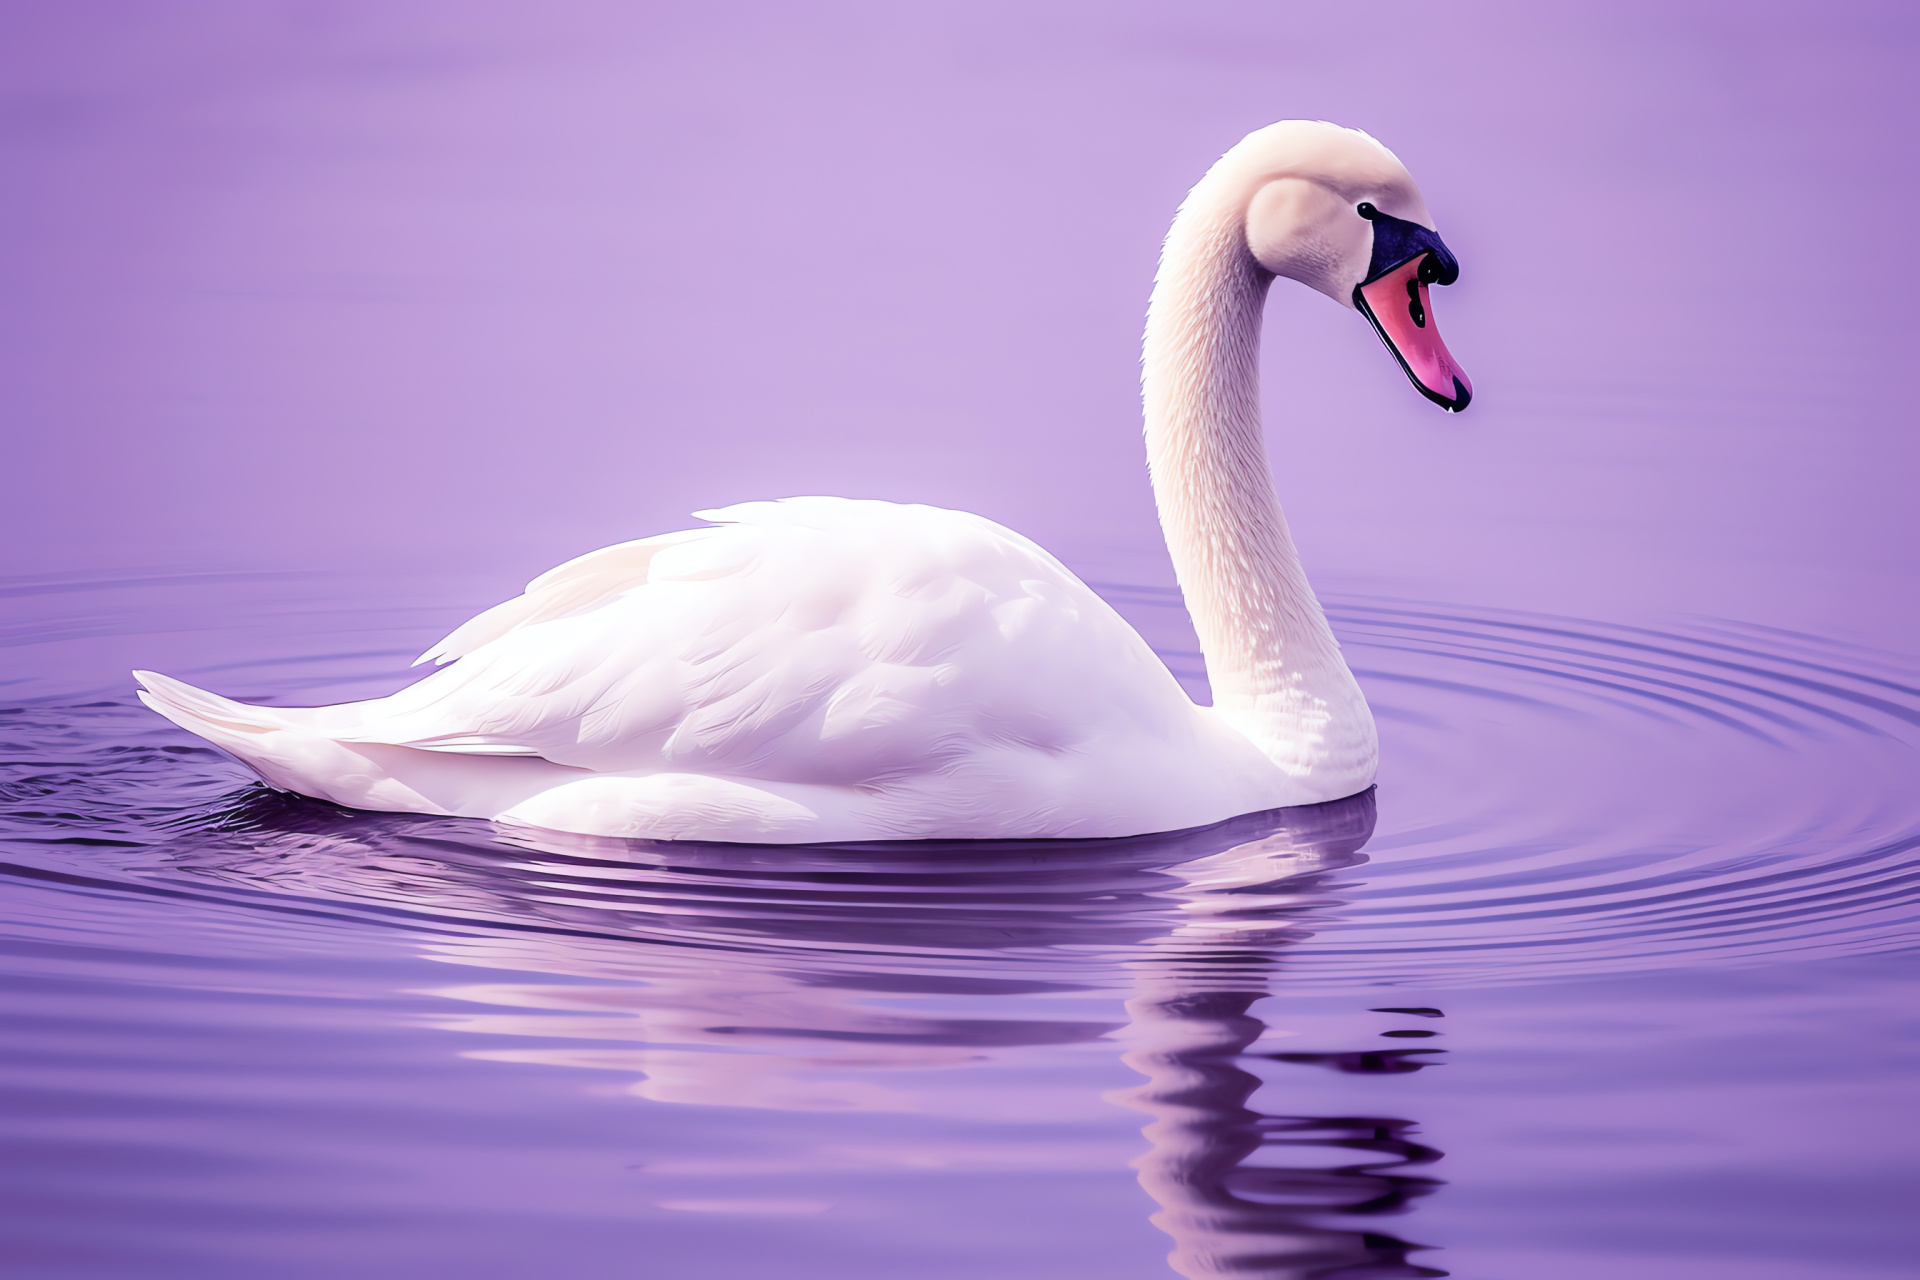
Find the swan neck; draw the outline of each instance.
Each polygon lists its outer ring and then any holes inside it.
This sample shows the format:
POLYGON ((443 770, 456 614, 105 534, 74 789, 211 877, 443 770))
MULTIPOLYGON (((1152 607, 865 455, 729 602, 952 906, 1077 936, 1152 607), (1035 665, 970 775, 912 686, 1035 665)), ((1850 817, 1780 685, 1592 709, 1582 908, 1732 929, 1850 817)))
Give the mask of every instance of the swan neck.
POLYGON ((1299 561, 1275 492, 1264 443, 1257 385, 1262 313, 1272 276, 1252 257, 1245 232, 1246 202, 1204 180, 1185 203, 1167 239, 1149 310, 1143 353, 1145 432, 1153 490, 1176 574, 1201 645, 1215 704, 1258 738, 1301 736, 1316 704, 1360 698, 1299 561))

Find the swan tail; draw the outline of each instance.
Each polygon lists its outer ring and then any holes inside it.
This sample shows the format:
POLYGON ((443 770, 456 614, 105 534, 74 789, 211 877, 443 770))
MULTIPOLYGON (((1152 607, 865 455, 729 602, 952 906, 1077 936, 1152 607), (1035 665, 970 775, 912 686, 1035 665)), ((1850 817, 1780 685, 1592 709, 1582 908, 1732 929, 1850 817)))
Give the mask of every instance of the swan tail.
POLYGON ((330 739, 297 722, 287 711, 241 703, 154 672, 134 671, 140 700, 159 715, 232 755, 272 787, 337 801, 339 789, 328 782, 342 773, 342 761, 328 761, 326 757, 341 750, 330 739))
POLYGON ((226 746, 224 739, 236 735, 262 735, 293 727, 291 719, 277 709, 239 703, 166 676, 146 671, 133 671, 133 675, 142 687, 138 692, 139 699, 151 709, 183 728, 226 746))
POLYGON ((240 703, 156 673, 136 670, 140 701, 166 719, 229 753, 271 786, 354 808, 392 812, 489 817, 549 787, 581 777, 583 772, 538 759, 453 754, 388 743, 357 741, 348 733, 329 732, 339 719, 356 720, 369 704, 346 704, 330 708, 273 708, 240 703))

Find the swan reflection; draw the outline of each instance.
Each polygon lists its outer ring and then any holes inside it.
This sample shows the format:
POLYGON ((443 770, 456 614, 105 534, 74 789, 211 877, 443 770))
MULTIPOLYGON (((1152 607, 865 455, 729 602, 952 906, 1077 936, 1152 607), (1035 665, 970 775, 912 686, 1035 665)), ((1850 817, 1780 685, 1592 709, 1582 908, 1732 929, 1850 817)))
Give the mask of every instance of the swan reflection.
MULTIPOLYGON (((1183 1277, 1441 1276, 1407 1260, 1414 1248, 1378 1225, 1438 1184, 1423 1170, 1439 1157, 1403 1118, 1267 1115, 1249 1105, 1262 1082, 1248 1054, 1268 1028, 1252 1013, 1286 954, 1331 904, 1332 874, 1359 862, 1374 818, 1372 796, 1251 816, 1204 830, 1128 840, 794 847, 649 843, 498 829, 493 840, 458 838, 474 825, 371 818, 286 800, 261 801, 229 818, 226 839, 197 841, 177 859, 187 870, 438 921, 430 955, 483 970, 550 974, 575 981, 475 982, 437 990, 467 1009, 438 1019, 448 1029, 531 1042, 469 1050, 468 1057, 618 1072, 628 1093, 660 1103, 805 1111, 895 1111, 1003 1121, 1055 1120, 1090 1102, 1079 1074, 1065 1087, 1045 1084, 1047 1066, 1080 1066, 1113 1041, 1142 1082, 1104 1098, 1145 1114, 1148 1150, 1132 1160, 1183 1277), (1023 1068, 1020 1089, 955 1087, 952 1069, 998 1064, 1023 1068)), ((1113 1151, 1010 1149, 995 1141, 992 1151, 893 1153, 898 1165, 1112 1168, 1127 1156, 1113 1151)), ((1351 1053, 1258 1055, 1304 1068, 1386 1072, 1418 1069, 1421 1051, 1354 1046, 1351 1053)))
MULTIPOLYGON (((1142 1185, 1162 1207, 1152 1221, 1176 1241, 1169 1263, 1184 1277, 1258 1277, 1287 1280, 1333 1277, 1440 1276, 1445 1272, 1412 1264, 1407 1255, 1418 1247, 1385 1232, 1332 1225, 1328 1217, 1374 1217, 1398 1213, 1440 1184, 1416 1170, 1439 1159, 1441 1153, 1412 1139, 1413 1123, 1390 1117, 1266 1115, 1248 1106, 1262 1079, 1240 1065, 1244 1053, 1268 1028, 1247 1010, 1267 993, 1264 986, 1235 990, 1152 974, 1128 1003, 1130 1049, 1122 1058, 1148 1081, 1112 1098, 1147 1114, 1150 1150, 1134 1162, 1142 1185), (1284 1156, 1343 1155, 1342 1163, 1289 1164, 1284 1156)), ((1322 1055, 1269 1055, 1288 1060, 1322 1055)))

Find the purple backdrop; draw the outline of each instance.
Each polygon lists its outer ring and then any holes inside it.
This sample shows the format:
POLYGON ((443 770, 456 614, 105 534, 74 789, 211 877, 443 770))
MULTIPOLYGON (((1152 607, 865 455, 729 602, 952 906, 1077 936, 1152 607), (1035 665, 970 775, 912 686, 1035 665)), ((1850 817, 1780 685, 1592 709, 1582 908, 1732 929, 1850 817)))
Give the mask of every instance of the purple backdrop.
POLYGON ((11 2, 0 15, 0 410, 12 463, 0 539, 8 570, 387 565, 476 572, 503 591, 579 550, 675 526, 702 505, 807 491, 964 506, 1012 524, 1094 574, 1163 575, 1137 436, 1136 341, 1159 238, 1186 185, 1244 131, 1282 116, 1319 116, 1372 130, 1412 167, 1465 271, 1439 298, 1440 322, 1479 390, 1464 419, 1443 419, 1411 392, 1361 321, 1297 287, 1276 291, 1266 375, 1276 470, 1310 568, 1324 585, 1620 617, 1680 609, 1910 646, 1914 437, 1907 407, 1916 313, 1898 279, 1900 219, 1914 207, 1915 23, 1908 5, 1648 4, 836 4, 11 2))
POLYGON ((1179 1215, 1258 1275, 1386 1274, 1410 1257, 1484 1279, 1889 1280, 1914 1271, 1912 1095, 1915 636, 1910 238, 1920 23, 1911 4, 638 3, 633 0, 4 0, 0 42, 0 884, 0 1258, 34 1280, 598 1276, 1165 1280, 1179 1215), (1410 164, 1464 270, 1435 307, 1477 395, 1457 420, 1421 400, 1359 318, 1300 288, 1276 289, 1266 359, 1271 443, 1291 521, 1384 729, 1379 800, 1346 801, 1368 861, 1267 886, 1168 889, 1186 837, 1047 851, 551 845, 472 823, 358 815, 269 793, 132 701, 128 667, 145 664, 240 697, 323 702, 389 690, 424 645, 557 561, 735 500, 815 491, 952 504, 1009 522, 1096 579, 1196 688, 1137 436, 1136 348, 1159 239, 1186 188, 1245 131, 1285 116, 1319 116, 1370 129, 1410 164), (1196 1000, 1159 982, 1152 946, 1225 905, 1275 938, 1195 950, 1193 970, 1247 986, 1196 1000))

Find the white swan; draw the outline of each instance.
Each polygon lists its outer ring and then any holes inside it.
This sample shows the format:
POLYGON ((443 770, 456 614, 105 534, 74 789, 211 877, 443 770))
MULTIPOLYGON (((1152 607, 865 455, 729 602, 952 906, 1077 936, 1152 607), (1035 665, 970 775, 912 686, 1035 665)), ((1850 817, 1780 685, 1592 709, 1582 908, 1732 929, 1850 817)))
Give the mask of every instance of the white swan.
POLYGON ((1425 396, 1456 410, 1471 393, 1427 317, 1426 285, 1457 274, 1410 175, 1370 136, 1321 122, 1282 122, 1251 134, 1216 163, 1183 204, 1168 236, 1149 310, 1142 361, 1146 438, 1153 486, 1171 556, 1203 649, 1215 705, 1196 706, 1135 631, 1058 561, 1030 541, 979 516, 928 507, 814 497, 751 503, 699 514, 714 526, 605 547, 547 572, 518 597, 473 618, 421 658, 452 664, 388 698, 305 710, 245 706, 156 674, 137 672, 147 706, 238 757, 271 785, 361 809, 482 817, 592 835, 784 843, 885 839, 1121 836, 1199 826, 1249 812, 1343 798, 1372 784, 1376 759, 1375 724, 1302 571, 1269 478, 1257 403, 1257 356, 1264 295, 1275 274, 1296 279, 1365 314, 1425 396))

